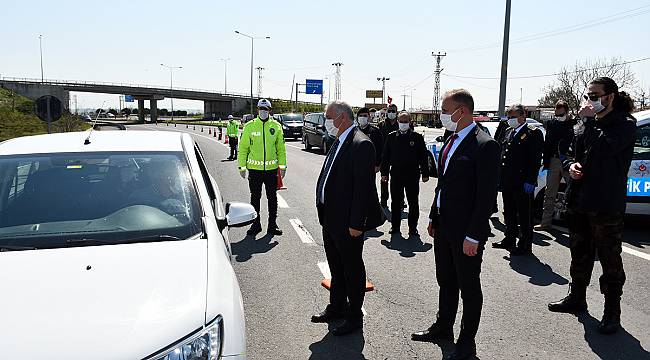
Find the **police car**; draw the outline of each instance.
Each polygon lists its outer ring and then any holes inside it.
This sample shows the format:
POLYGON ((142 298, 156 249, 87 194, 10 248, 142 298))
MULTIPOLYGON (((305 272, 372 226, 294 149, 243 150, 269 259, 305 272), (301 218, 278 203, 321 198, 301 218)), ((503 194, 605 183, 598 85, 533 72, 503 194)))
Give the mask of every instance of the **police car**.
POLYGON ((0 269, 2 324, 0 339, 3 359, 245 359, 245 324, 241 293, 232 265, 228 235, 229 227, 249 225, 257 216, 249 204, 223 202, 218 186, 208 173, 201 151, 188 134, 168 132, 118 131, 95 131, 22 137, 0 142, 0 269))

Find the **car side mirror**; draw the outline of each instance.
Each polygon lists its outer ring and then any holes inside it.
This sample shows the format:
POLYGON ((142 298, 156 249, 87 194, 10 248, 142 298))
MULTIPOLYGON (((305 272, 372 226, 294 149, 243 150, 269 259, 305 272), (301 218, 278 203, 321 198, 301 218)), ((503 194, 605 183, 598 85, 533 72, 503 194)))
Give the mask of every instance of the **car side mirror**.
POLYGON ((253 223, 257 217, 257 214, 255 210, 252 205, 245 203, 234 202, 232 203, 226 203, 226 219, 228 227, 242 227, 253 223))
POLYGON ((435 138, 436 142, 444 142, 444 137, 441 135, 435 138))

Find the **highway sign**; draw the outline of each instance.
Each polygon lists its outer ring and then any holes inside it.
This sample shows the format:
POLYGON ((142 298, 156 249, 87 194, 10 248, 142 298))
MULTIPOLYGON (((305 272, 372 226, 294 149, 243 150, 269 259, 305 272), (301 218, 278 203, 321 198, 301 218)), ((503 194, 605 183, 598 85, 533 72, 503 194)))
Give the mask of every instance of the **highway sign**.
POLYGON ((40 119, 48 124, 48 133, 51 133, 51 128, 50 126, 51 122, 59 120, 61 118, 63 110, 63 106, 61 102, 57 97, 49 95, 39 97, 36 101, 37 115, 40 119))
POLYGON ((381 90, 366 90, 366 98, 383 98, 383 91, 381 90))
POLYGON ((306 89, 305 93, 308 94, 318 94, 322 95, 323 93, 323 80, 307 79, 306 80, 306 89))
POLYGON ((124 101, 127 102, 134 102, 134 97, 130 95, 125 95, 124 97, 124 101))

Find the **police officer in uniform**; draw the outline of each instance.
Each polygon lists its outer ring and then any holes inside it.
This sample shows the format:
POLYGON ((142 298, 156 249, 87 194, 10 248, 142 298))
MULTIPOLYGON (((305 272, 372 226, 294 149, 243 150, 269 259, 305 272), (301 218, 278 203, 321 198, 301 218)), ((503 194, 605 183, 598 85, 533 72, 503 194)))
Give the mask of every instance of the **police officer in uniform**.
POLYGON ((412 118, 408 112, 402 111, 399 116, 398 123, 398 130, 390 133, 385 142, 381 167, 381 183, 388 183, 390 173, 390 190, 392 198, 391 206, 392 226, 389 234, 400 234, 400 227, 402 206, 405 190, 409 206, 408 218, 409 236, 418 236, 417 225, 419 217, 419 182, 421 177, 423 182, 428 182, 428 160, 424 137, 410 128, 412 118))
POLYGON ((600 277, 600 291, 605 296, 604 313, 598 329, 602 334, 612 334, 620 330, 620 302, 624 283, 626 278, 621 257, 623 222, 626 207, 627 177, 634 150, 636 127, 636 121, 630 114, 634 106, 632 99, 624 92, 619 92, 617 84, 610 78, 602 77, 592 81, 588 88, 588 104, 580 110, 579 115, 583 123, 576 126, 575 139, 564 165, 571 177, 568 193, 570 248, 571 252, 571 283, 568 296, 561 300, 548 305, 550 312, 575 313, 587 310, 586 289, 590 282, 596 253, 604 273, 600 277))
MULTIPOLYGON (((382 136, 382 141, 384 144, 389 134, 393 132, 398 130, 397 117, 397 107, 395 104, 391 104, 386 111, 385 119, 379 124, 379 128, 381 132, 382 136)), ((384 209, 388 207, 387 202, 389 198, 389 182, 382 181, 380 185, 380 193, 381 205, 384 209)))
POLYGON ((237 147, 238 143, 239 125, 238 121, 234 119, 235 118, 231 115, 228 116, 229 121, 227 127, 227 136, 229 137, 230 153, 229 160, 233 160, 237 159, 237 147))
POLYGON ((526 124, 526 112, 524 107, 519 104, 511 107, 508 112, 509 128, 505 131, 502 146, 500 181, 504 206, 504 216, 506 228, 505 237, 501 242, 493 243, 493 247, 510 250, 512 255, 532 255, 532 239, 533 235, 532 212, 534 192, 537 182, 537 177, 540 169, 543 146, 543 135, 541 131, 533 126, 526 124), (517 245, 516 238, 521 234, 520 240, 517 245))
POLYGON ((375 163, 375 172, 379 172, 381 163, 381 158, 383 147, 383 138, 380 129, 370 123, 371 116, 368 108, 364 107, 358 110, 357 115, 357 123, 361 131, 367 136, 371 139, 375 148, 375 154, 376 158, 375 163))
POLYGON ((267 234, 272 235, 282 235, 282 231, 277 225, 277 196, 278 168, 283 179, 286 172, 286 151, 281 124, 270 117, 271 103, 268 99, 260 99, 258 103, 259 116, 245 124, 239 146, 239 153, 238 162, 240 174, 245 179, 247 171, 251 196, 251 203, 259 215, 247 233, 251 237, 262 231, 259 214, 262 185, 264 185, 268 203, 269 216, 267 234))

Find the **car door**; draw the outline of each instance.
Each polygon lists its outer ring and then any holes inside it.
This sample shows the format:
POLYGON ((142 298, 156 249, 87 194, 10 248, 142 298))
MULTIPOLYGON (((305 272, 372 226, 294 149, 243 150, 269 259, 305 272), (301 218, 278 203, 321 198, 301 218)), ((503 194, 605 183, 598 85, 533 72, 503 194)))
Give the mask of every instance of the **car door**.
MULTIPOLYGON (((645 213, 650 214, 650 121, 643 121, 637 128, 632 161, 628 173, 628 193, 627 191, 628 211, 632 202, 635 206, 632 207, 639 209, 641 213, 645 213)), ((634 211, 634 213, 639 213, 639 211, 634 211)))

